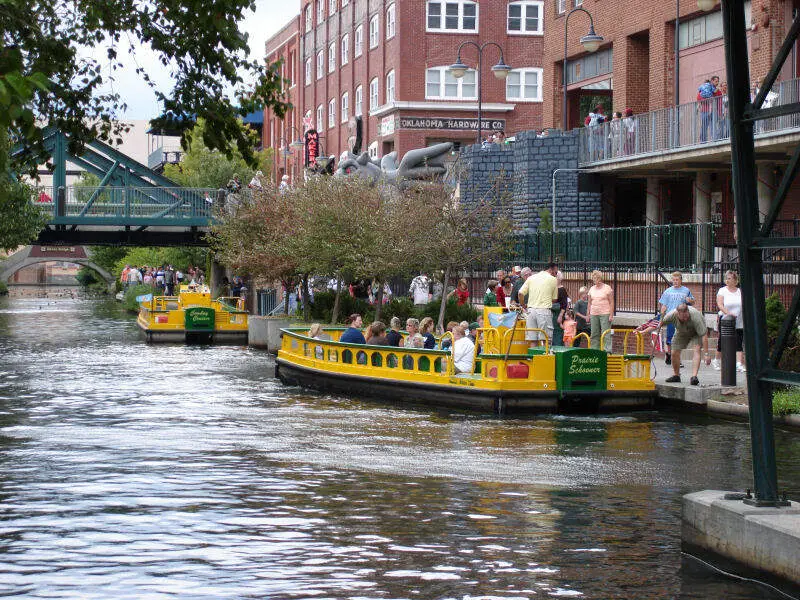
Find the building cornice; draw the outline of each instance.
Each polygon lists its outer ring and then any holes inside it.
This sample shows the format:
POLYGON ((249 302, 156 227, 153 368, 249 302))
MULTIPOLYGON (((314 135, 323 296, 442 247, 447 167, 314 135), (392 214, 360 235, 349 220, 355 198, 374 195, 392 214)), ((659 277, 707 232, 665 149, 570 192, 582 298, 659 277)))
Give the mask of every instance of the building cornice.
MULTIPOLYGON (((447 111, 465 111, 473 112, 477 111, 478 106, 477 102, 449 102, 427 101, 395 101, 385 104, 369 112, 369 116, 380 117, 397 110, 447 111)), ((483 112, 507 112, 511 111, 515 108, 515 104, 507 103, 482 103, 481 107, 483 112)))

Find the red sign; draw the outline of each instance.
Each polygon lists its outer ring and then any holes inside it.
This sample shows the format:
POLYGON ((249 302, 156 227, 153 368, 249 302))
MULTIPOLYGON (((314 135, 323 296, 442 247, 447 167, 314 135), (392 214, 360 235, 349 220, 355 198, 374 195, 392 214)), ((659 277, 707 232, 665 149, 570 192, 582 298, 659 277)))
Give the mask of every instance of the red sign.
POLYGON ((85 259, 87 256, 83 246, 37 246, 35 245, 31 247, 29 256, 39 258, 54 258, 67 261, 71 259, 85 259))
POLYGON ((306 151, 305 162, 305 166, 308 167, 315 164, 316 159, 319 155, 320 150, 319 143, 319 133, 315 130, 311 129, 305 133, 305 147, 306 151))

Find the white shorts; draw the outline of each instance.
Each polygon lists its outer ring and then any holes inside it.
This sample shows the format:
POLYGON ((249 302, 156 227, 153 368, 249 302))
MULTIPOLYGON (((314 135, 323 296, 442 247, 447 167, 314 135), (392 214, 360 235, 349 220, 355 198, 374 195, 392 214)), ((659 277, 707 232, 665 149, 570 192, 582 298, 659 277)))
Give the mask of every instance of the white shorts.
POLYGON ((539 329, 544 330, 548 339, 552 339, 553 331, 553 315, 551 309, 534 308, 528 310, 526 318, 526 326, 528 330, 526 333, 526 340, 533 341, 546 339, 541 331, 529 331, 532 329, 539 329))

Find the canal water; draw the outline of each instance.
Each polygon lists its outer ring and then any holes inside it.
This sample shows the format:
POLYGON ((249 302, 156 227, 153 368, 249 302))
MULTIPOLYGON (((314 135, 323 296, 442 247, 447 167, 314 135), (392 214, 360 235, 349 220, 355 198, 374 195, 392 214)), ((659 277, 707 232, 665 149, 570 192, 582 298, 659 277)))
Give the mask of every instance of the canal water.
MULTIPOLYGON (((0 298, 0 595, 31 598, 408 598, 509 599, 563 597, 596 598, 782 598, 778 593, 754 583, 722 576, 680 552, 680 500, 682 494, 704 488, 741 489, 751 481, 748 431, 745 424, 653 412, 604 416, 503 419, 389 405, 306 393, 273 380, 273 360, 265 353, 237 347, 145 346, 132 318, 112 302, 62 298, 0 298)), ((781 488, 800 497, 800 443, 795 433, 776 432, 781 488)))

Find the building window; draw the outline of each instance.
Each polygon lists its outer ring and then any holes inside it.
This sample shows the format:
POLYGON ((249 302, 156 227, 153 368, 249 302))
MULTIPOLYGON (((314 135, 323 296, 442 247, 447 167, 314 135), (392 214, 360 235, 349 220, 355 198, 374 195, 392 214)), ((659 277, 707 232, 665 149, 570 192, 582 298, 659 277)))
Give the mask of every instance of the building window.
POLYGON ((358 57, 362 55, 363 49, 363 24, 356 27, 354 34, 354 57, 358 57))
POLYGON ((317 55, 317 79, 321 79, 324 74, 324 51, 320 51, 317 55))
POLYGON ((395 10, 396 12, 395 4, 390 4, 386 11, 386 40, 393 38, 395 35, 395 10))
POLYGON ((378 43, 379 35, 379 22, 378 15, 374 15, 370 20, 369 25, 369 45, 370 49, 377 47, 378 43))
POLYGON ((349 34, 345 34, 342 38, 341 43, 341 64, 344 65, 348 64, 349 60, 349 34))
POLYGON ((317 8, 317 25, 321 24, 325 19, 325 0, 317 0, 316 4, 317 8))
POLYGON ((566 0, 555 0, 557 14, 564 14, 566 11, 566 0))
POLYGON ((375 78, 370 81, 370 86, 369 90, 370 94, 369 103, 370 110, 376 109, 379 105, 379 85, 378 80, 379 79, 375 78))
POLYGON ((577 82, 612 73, 613 65, 613 48, 607 48, 581 57, 577 59, 569 60, 567 64, 567 81, 569 85, 577 82))
POLYGON ((350 93, 346 92, 342 94, 341 101, 341 122, 346 123, 349 118, 349 94, 350 93))
POLYGON ((363 112, 363 87, 360 85, 355 88, 354 109, 354 116, 362 116, 363 112))
MULTIPOLYGON (((683 49, 703 44, 723 37, 722 25, 722 16, 719 10, 718 11, 702 15, 698 17, 681 22, 679 29, 679 48, 683 49)), ((745 25, 748 29, 752 26, 751 19, 751 2, 747 1, 744 6, 745 14, 745 25)))
POLYGON ((324 108, 321 104, 317 106, 316 113, 316 131, 324 131, 323 114, 324 108))
POLYGON ((577 9, 577 7, 582 6, 583 2, 583 0, 576 0, 574 1, 574 5, 577 9))
POLYGON ((515 69, 510 72, 506 80, 506 99, 510 101, 542 101, 542 68, 531 68, 529 69, 515 69))
POLYGON ((378 143, 379 142, 375 141, 371 143, 370 144, 368 148, 368 154, 370 158, 370 159, 374 160, 378 158, 378 143))
POLYGON ((328 127, 331 128, 335 126, 336 122, 336 102, 333 98, 329 100, 328 109, 328 127))
POLYGON ((469 0, 458 0, 445 2, 429 0, 427 4, 427 31, 459 31, 478 32, 478 10, 477 3, 469 0))
POLYGON ((507 33, 512 34, 541 34, 543 22, 542 15, 543 7, 543 3, 539 1, 518 1, 509 3, 508 8, 507 33))
POLYGON ((311 81, 312 66, 312 62, 310 58, 305 61, 305 85, 310 85, 311 81))
POLYGON ((311 5, 307 5, 305 9, 305 30, 308 34, 313 28, 312 15, 312 9, 311 5))
POLYGON ((386 78, 386 102, 393 102, 395 98, 395 73, 393 69, 387 73, 386 78))
POLYGON ((336 12, 337 8, 337 0, 329 0, 329 4, 328 13, 329 15, 333 15, 336 12))
POLYGON ((476 76, 476 70, 467 70, 463 78, 457 79, 451 74, 448 67, 435 67, 426 70, 426 98, 431 99, 477 99, 476 76))
POLYGON ((328 52, 329 53, 328 58, 328 72, 333 73, 336 68, 336 46, 335 41, 329 45, 328 52))

